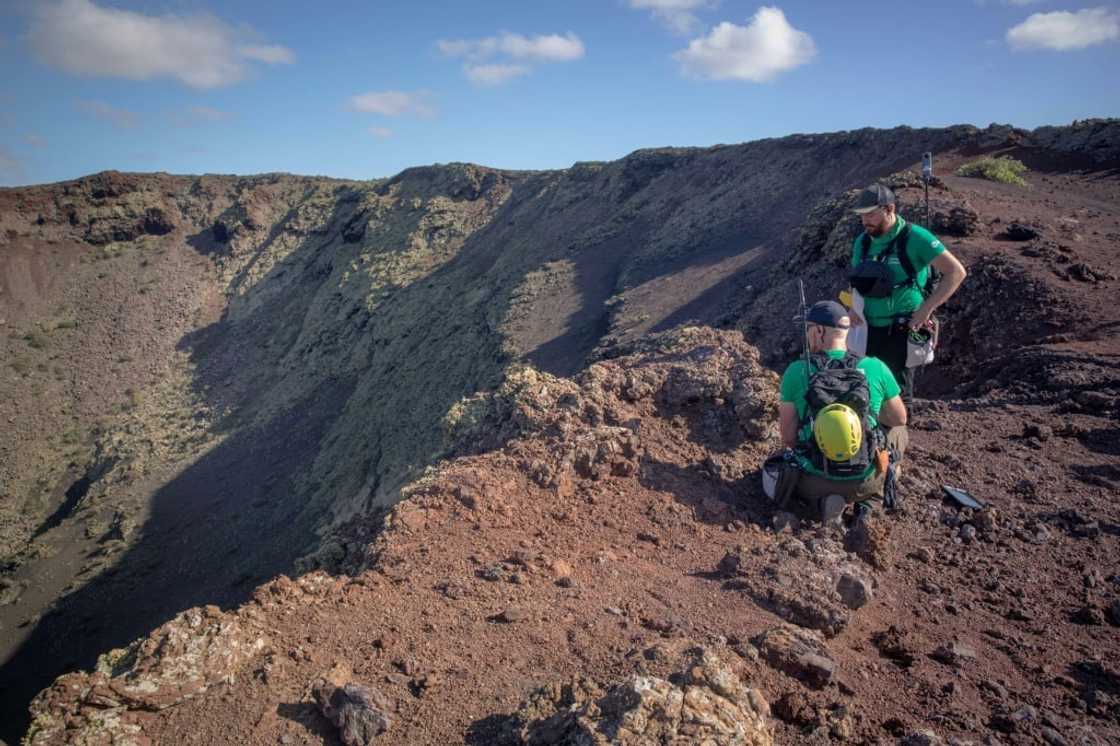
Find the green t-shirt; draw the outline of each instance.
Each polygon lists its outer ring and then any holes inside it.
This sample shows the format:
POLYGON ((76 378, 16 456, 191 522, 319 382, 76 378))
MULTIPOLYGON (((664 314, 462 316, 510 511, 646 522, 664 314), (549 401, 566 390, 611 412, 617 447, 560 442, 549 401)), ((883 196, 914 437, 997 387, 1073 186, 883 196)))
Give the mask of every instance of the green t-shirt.
MULTIPOLYGON (((872 426, 878 426, 877 417, 883 402, 900 395, 901 389, 893 373, 880 359, 873 357, 863 357, 856 368, 863 371, 868 380, 869 396, 869 413, 872 426)), ((799 359, 791 363, 783 374, 780 385, 780 402, 794 403, 799 423, 804 419, 807 407, 806 396, 808 384, 804 360, 799 359)), ((801 466, 806 472, 823 477, 824 473, 815 468, 808 460, 799 455, 798 459, 801 466)), ((807 423, 799 431, 797 440, 801 443, 807 443, 812 436, 811 428, 807 423)), ((825 353, 831 358, 840 359, 845 355, 845 350, 830 350, 825 353)), ((866 474, 852 479, 865 479, 866 474)), ((871 466, 869 472, 875 467, 871 466)))
MULTIPOLYGON (((894 289, 890 297, 882 298, 865 298, 864 315, 870 326, 889 326, 896 316, 912 314, 923 302, 922 288, 928 279, 929 266, 933 259, 945 251, 945 246, 930 232, 921 226, 910 224, 910 234, 905 248, 917 273, 916 284, 908 284, 894 289)), ((872 259, 881 254, 907 223, 899 215, 892 229, 882 236, 873 239, 864 259, 872 259)), ((907 281, 907 275, 897 255, 892 255, 884 261, 889 268, 896 284, 907 281)), ((857 265, 862 233, 854 241, 851 263, 853 268, 857 265)))

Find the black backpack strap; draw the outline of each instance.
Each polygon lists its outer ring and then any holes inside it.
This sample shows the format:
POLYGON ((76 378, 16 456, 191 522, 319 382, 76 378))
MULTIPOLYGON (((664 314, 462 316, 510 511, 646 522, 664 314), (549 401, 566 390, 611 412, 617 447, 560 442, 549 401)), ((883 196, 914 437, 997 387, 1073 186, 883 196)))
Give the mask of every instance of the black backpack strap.
POLYGON ((871 242, 871 237, 865 230, 860 237, 858 253, 856 255, 856 263, 857 265, 865 259, 870 248, 871 242))
POLYGON ((888 247, 888 251, 893 250, 898 256, 901 265, 907 276, 910 283, 916 283, 917 271, 907 251, 907 246, 911 227, 907 223, 892 242, 890 247, 888 247))
POLYGON ((818 371, 823 370, 828 368, 831 360, 826 353, 817 353, 810 356, 810 368, 809 372, 810 376, 818 371))
MULTIPOLYGON (((912 281, 916 274, 913 264, 906 251, 906 247, 910 233, 910 225, 906 224, 879 255, 874 258, 875 261, 883 262, 893 253, 898 255, 904 270, 912 281)), ((872 239, 866 231, 860 235, 859 251, 856 256, 856 265, 862 262, 870 249, 872 239)))
POLYGON ((827 352, 816 353, 810 357, 811 368, 810 375, 821 370, 836 369, 854 369, 858 366, 863 357, 847 350, 842 358, 834 358, 828 355, 827 352))

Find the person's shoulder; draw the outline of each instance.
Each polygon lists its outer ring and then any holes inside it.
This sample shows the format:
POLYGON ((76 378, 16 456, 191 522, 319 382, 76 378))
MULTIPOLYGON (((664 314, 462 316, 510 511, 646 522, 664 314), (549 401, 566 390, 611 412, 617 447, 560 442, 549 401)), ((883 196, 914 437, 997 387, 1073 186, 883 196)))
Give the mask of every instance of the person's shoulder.
POLYGON ((795 361, 787 367, 780 380, 779 387, 779 400, 784 403, 797 403, 804 394, 804 386, 803 382, 806 378, 801 361, 795 361))
POLYGON ((916 240, 932 249, 940 251, 945 249, 943 244, 936 235, 926 228, 911 222, 912 223, 908 223, 911 233, 911 241, 916 240))
POLYGON ((879 358, 871 356, 865 356, 860 361, 857 367, 865 371, 865 373, 872 374, 872 373, 881 375, 884 370, 889 372, 889 367, 879 358))
POLYGON ((801 372, 805 365, 804 361, 800 359, 796 359, 787 366, 782 377, 783 379, 801 372))

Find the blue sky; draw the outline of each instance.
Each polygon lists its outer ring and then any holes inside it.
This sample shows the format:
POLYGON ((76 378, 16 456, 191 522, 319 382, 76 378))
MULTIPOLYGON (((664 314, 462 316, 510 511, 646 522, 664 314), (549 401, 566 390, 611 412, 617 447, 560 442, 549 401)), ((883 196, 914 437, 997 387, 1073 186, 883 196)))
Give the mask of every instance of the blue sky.
POLYGON ((505 168, 562 168, 580 160, 610 160, 642 147, 731 143, 794 133, 875 127, 1005 123, 1028 127, 1120 114, 1120 11, 1115 5, 1041 0, 962 0, 946 3, 775 0, 773 6, 735 0, 389 1, 264 2, 200 0, 0 0, 0 186, 55 181, 103 170, 239 173, 278 171, 355 178, 387 177, 409 166, 463 160, 505 168))

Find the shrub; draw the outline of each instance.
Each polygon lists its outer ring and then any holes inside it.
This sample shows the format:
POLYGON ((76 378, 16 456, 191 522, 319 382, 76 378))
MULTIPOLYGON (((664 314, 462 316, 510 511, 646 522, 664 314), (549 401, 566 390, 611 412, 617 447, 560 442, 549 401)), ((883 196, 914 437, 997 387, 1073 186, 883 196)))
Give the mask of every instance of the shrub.
POLYGON ((1027 171, 1026 165, 1016 159, 1005 156, 988 157, 960 166, 955 173, 959 176, 982 178, 996 182, 1024 186, 1028 185, 1021 175, 1027 171))
POLYGON ((32 330, 24 335, 24 339, 29 346, 36 349, 42 349, 46 347, 49 341, 47 335, 40 330, 32 330))

